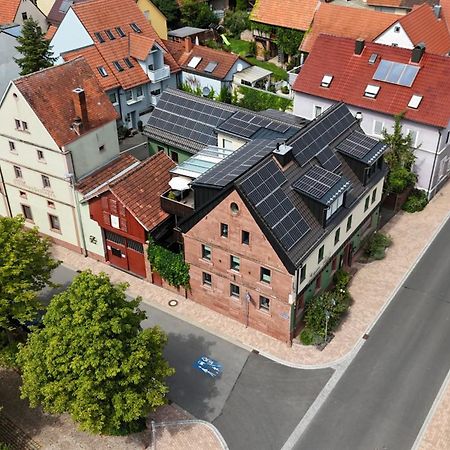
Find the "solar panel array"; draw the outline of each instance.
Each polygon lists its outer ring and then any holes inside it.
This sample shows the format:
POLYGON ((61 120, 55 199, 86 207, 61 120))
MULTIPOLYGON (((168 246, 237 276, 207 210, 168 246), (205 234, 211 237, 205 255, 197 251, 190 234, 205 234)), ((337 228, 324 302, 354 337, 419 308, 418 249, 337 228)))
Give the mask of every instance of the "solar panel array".
POLYGON ((250 142, 236 150, 231 154, 195 180, 194 184, 206 184, 220 187, 224 187, 246 172, 250 168, 252 167, 273 151, 276 147, 277 142, 272 140, 256 140, 250 142))
POLYGON ((294 183, 293 187, 298 190, 314 198, 319 200, 333 188, 340 180, 341 176, 325 169, 317 165, 313 165, 297 182, 294 183))
POLYGON ((321 166, 330 171, 334 171, 341 166, 341 162, 338 158, 330 146, 325 146, 316 156, 321 166))
POLYGON ((354 131, 344 140, 337 146, 337 149, 345 153, 358 159, 363 160, 366 156, 379 142, 379 141, 366 135, 363 133, 358 131, 354 131))
POLYGON ((403 86, 411 87, 419 70, 418 66, 408 64, 404 64, 392 61, 385 60, 381 60, 373 77, 374 80, 382 81, 391 83, 403 86))
POLYGON ((259 214, 275 235, 285 250, 288 251, 310 230, 309 226, 290 200, 286 195, 281 188, 282 184, 287 180, 274 162, 270 160, 241 183, 241 188, 249 201, 255 207, 259 214))
POLYGON ((315 156, 319 157, 324 161, 331 160, 330 164, 326 166, 330 170, 334 170, 338 160, 330 156, 326 149, 332 141, 333 141, 355 123, 355 119, 351 113, 345 105, 343 104, 337 106, 334 110, 326 114, 318 120, 311 123, 303 133, 294 142, 290 144, 293 148, 293 154, 298 163, 302 166, 308 163, 315 156))
POLYGON ((266 128, 279 133, 285 133, 290 127, 290 125, 276 122, 268 118, 245 112, 239 111, 221 125, 219 129, 237 135, 249 138, 259 130, 262 128, 266 128))
POLYGON ((214 131, 217 126, 231 116, 234 112, 215 105, 200 101, 198 101, 194 98, 187 99, 169 92, 165 92, 160 99, 157 106, 151 115, 148 124, 151 127, 155 127, 164 131, 174 133, 183 138, 198 142, 204 145, 216 145, 217 141, 217 137, 214 131))

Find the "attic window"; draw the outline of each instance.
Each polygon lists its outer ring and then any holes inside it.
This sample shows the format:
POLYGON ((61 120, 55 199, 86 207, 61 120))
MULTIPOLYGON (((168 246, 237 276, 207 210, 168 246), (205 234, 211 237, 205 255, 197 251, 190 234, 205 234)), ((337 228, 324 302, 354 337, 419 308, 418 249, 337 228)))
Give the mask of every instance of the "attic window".
POLYGON ((334 77, 332 76, 334 75, 324 75, 321 82, 321 86, 327 88, 329 88, 334 77))
POLYGON ((99 42, 100 43, 104 43, 105 41, 105 40, 101 34, 100 32, 95 32, 94 35, 99 42))
POLYGON ((188 64, 188 67, 192 68, 196 68, 201 61, 202 59, 202 57, 194 56, 190 61, 188 64))
POLYGON ((204 72, 208 73, 212 73, 216 68, 218 65, 218 63, 213 61, 211 63, 210 61, 206 67, 205 66, 204 72))
POLYGON ((142 32, 139 26, 135 23, 131 23, 130 26, 134 32, 141 33, 142 32))
POLYGON ((399 25, 398 25, 394 27, 394 32, 399 33, 401 29, 399 25))
POLYGON ((408 107, 415 109, 417 109, 419 106, 423 98, 424 97, 414 94, 411 98, 408 104, 408 107))
POLYGON ((110 40, 114 40, 115 38, 115 37, 110 29, 106 29, 108 30, 105 30, 105 33, 110 40))
POLYGON ((119 37, 125 37, 126 35, 122 28, 120 27, 116 27, 115 29, 119 37))
POLYGON ((113 61, 113 64, 116 69, 120 72, 124 70, 124 69, 120 64, 118 61, 113 61))
POLYGON ((374 53, 372 53, 368 61, 369 63, 369 64, 373 65, 376 61, 378 56, 378 54, 374 53))
POLYGON ((125 57, 124 60, 125 63, 128 68, 133 68, 134 66, 131 61, 128 57, 125 57))
POLYGON ((368 84, 365 90, 364 95, 365 97, 372 98, 376 98, 380 89, 380 87, 375 85, 372 85, 368 84))
POLYGON ((99 72, 102 77, 107 77, 108 75, 107 71, 106 70, 103 66, 101 66, 97 67, 97 68, 99 72))

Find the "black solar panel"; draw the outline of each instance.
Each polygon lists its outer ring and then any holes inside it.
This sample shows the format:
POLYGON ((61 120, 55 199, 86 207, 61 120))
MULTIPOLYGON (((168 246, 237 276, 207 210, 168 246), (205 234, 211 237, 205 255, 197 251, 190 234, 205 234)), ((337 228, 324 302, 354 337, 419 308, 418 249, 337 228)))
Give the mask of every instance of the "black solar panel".
POLYGON ((302 167, 318 154, 333 141, 355 123, 355 118, 344 104, 340 104, 334 110, 327 112, 319 118, 310 123, 307 129, 301 134, 297 140, 290 144, 293 148, 293 155, 302 167))
POLYGON ((230 155, 211 168, 195 180, 193 184, 206 184, 220 187, 224 187, 246 172, 251 167, 252 167, 273 151, 276 147, 277 142, 272 140, 265 140, 261 139, 250 142, 236 150, 230 155))
POLYGON ((164 131, 175 133, 181 137, 192 140, 204 145, 216 145, 217 139, 215 132, 216 127, 233 115, 235 111, 224 110, 223 107, 217 106, 213 103, 206 103, 193 97, 188 100, 169 91, 165 91, 160 99, 157 106, 151 115, 147 125, 154 127, 164 131))
POLYGON ((307 223, 281 188, 282 184, 287 180, 276 164, 271 159, 248 178, 241 183, 241 187, 247 198, 256 209, 263 220, 271 229, 281 243, 284 249, 289 251, 310 229, 307 223))
POLYGON ((336 155, 331 147, 327 146, 321 150, 316 156, 318 160, 322 167, 330 171, 334 172, 337 168, 341 166, 341 162, 336 155))
POLYGON ((354 131, 344 140, 336 148, 341 151, 358 159, 363 159, 379 142, 379 141, 366 135, 363 133, 358 131, 354 131))

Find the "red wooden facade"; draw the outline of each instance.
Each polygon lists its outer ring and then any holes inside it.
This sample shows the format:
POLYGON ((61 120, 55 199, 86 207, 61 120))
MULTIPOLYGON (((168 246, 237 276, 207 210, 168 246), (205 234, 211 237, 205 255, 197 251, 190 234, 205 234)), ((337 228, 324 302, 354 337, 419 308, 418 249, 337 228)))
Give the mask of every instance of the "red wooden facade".
POLYGON ((114 195, 109 191, 89 201, 90 217, 97 222, 102 229, 105 245, 105 257, 112 265, 144 278, 150 276, 146 269, 144 245, 147 239, 147 231, 114 195))

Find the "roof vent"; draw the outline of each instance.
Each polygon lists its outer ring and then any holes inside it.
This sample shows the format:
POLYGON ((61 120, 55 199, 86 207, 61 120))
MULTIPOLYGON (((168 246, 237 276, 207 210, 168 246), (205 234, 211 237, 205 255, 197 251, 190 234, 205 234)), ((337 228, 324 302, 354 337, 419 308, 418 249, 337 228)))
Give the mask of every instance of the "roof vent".
POLYGON ((442 7, 441 5, 434 5, 433 7, 433 11, 434 13, 436 18, 439 19, 440 19, 441 15, 441 11, 442 7))
POLYGON ((363 51, 365 44, 365 40, 360 38, 357 38, 355 42, 355 48, 354 53, 357 55, 361 55, 363 51))
POLYGON ((425 51, 425 43, 422 42, 417 45, 416 45, 412 51, 411 58, 411 62, 415 63, 419 63, 425 51))
POLYGON ((280 144, 278 142, 274 151, 273 149, 273 153, 275 157, 279 164, 283 167, 287 165, 292 159, 292 147, 287 145, 284 143, 280 144))

